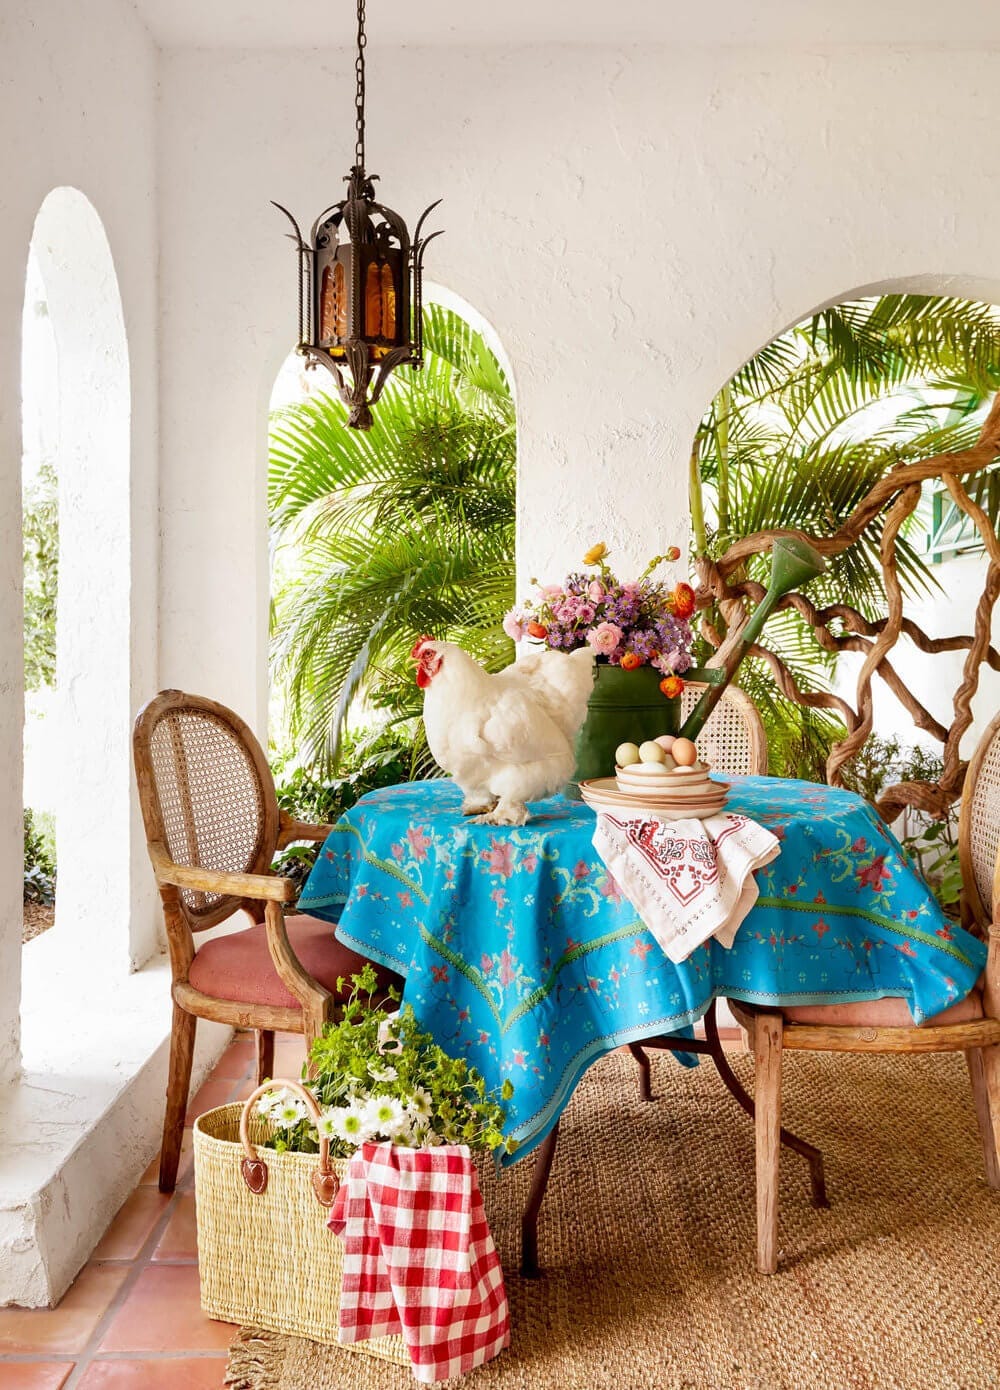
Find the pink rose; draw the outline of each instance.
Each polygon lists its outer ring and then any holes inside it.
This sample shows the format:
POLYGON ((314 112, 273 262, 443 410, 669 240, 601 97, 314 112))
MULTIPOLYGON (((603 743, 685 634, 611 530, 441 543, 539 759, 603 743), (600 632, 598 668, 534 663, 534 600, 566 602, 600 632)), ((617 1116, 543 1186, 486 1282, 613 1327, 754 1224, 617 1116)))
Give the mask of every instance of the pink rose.
POLYGON ((586 636, 587 641, 598 655, 609 656, 615 651, 622 639, 623 635, 622 629, 611 623, 603 622, 588 632, 586 636))
POLYGON ((598 580, 594 580, 589 585, 587 590, 588 596, 594 603, 600 603, 605 597, 605 590, 603 584, 598 580))
POLYGON ((679 655, 678 651, 673 650, 661 654, 650 663, 665 676, 673 675, 676 672, 679 655))
POLYGON ((543 601, 550 601, 563 597, 563 591, 562 586, 558 585, 548 585, 544 586, 540 586, 540 596, 543 601))
POLYGON ((503 630, 514 642, 520 642, 526 634, 527 628, 524 619, 519 610, 515 609, 505 615, 502 624, 503 630))

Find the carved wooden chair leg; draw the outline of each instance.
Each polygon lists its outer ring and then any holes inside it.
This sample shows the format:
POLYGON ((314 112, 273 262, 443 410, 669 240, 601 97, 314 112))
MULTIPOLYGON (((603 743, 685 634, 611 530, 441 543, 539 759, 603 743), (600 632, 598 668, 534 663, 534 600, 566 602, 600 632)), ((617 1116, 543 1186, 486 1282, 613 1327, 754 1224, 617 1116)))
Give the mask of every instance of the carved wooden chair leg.
POLYGON ((159 1191, 170 1194, 175 1188, 189 1094, 197 1018, 175 1003, 173 1007, 167 1089, 159 1172, 159 1191))
POLYGON ((269 1029, 258 1029, 256 1033, 256 1085, 260 1085, 266 1080, 271 1079, 274 1075, 274 1060, 275 1038, 274 1031, 269 1029))
POLYGON ((651 1065, 649 1057, 638 1043, 629 1043, 629 1050, 639 1067, 640 1075, 640 1096, 643 1101, 649 1102, 653 1100, 651 1085, 651 1065))
POLYGON ((524 1278, 535 1279, 541 1275, 538 1259, 538 1217, 545 1194, 558 1138, 558 1121, 538 1147, 530 1191, 522 1215, 522 1250, 521 1273, 524 1278))
POLYGON ((971 1079, 974 1101, 982 1143, 987 1181, 990 1187, 1000 1190, 1000 1045, 969 1050, 965 1053, 971 1079))
POLYGON ((778 1195, 779 1189, 782 1037, 783 1022, 780 1014, 761 1012, 757 1017, 754 1031, 755 1069, 756 1204, 757 1208, 757 1268, 763 1275, 777 1272, 778 1236, 778 1195))
MULTIPOLYGON (((729 1092, 751 1119, 755 1119, 755 1105, 730 1065, 719 1039, 714 1000, 704 1018, 709 1051, 717 1070, 729 1092)), ((812 1206, 816 1208, 826 1208, 830 1206, 825 1187, 825 1175, 822 1151, 785 1128, 780 1127, 780 1142, 805 1158, 809 1167, 812 1206)))

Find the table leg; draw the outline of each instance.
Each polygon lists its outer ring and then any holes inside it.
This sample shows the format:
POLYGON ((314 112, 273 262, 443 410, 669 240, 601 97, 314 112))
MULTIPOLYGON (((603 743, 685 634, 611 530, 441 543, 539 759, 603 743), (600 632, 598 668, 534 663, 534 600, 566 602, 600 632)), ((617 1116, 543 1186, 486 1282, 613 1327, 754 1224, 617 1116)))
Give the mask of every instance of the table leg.
MULTIPOLYGON (((751 1119, 756 1120, 754 1101, 745 1090, 729 1064, 719 1037, 716 1018, 716 1005, 714 999, 704 1017, 705 1030, 709 1053, 723 1081, 730 1093, 751 1119)), ((826 1194, 824 1166, 822 1152, 787 1129, 780 1127, 780 1143, 803 1156, 809 1164, 812 1205, 817 1208, 828 1208, 830 1204, 826 1194)))
POLYGON ((541 1273, 538 1261, 538 1217, 546 1191, 558 1137, 558 1121, 549 1132, 538 1148, 529 1196, 522 1214, 522 1250, 521 1273, 524 1278, 535 1279, 540 1277, 541 1273))
POLYGON ((653 1098, 651 1087, 651 1064, 649 1058, 638 1043, 630 1043, 628 1047, 631 1054, 639 1066, 640 1072, 640 1098, 646 1102, 651 1102, 653 1098))

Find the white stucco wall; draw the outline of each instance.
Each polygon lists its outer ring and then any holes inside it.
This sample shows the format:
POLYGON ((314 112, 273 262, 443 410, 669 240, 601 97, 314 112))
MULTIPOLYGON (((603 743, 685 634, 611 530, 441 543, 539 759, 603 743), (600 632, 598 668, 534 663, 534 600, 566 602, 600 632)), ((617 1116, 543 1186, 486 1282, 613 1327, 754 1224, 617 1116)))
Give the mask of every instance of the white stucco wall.
MULTIPOLYGON (((886 282, 961 292, 1000 296, 998 147, 971 135, 996 123, 1000 53, 957 49, 652 47, 624 50, 570 47, 391 49, 373 32, 369 47, 369 161, 387 201, 412 219, 433 197, 445 198, 434 219, 448 231, 429 251, 428 273, 478 307, 500 334, 516 376, 520 427, 519 573, 558 576, 598 536, 628 568, 686 532, 686 455, 697 420, 719 383, 758 346, 823 302, 886 282)), ((344 51, 259 53, 174 51, 162 67, 163 561, 161 587, 163 674, 170 684, 200 679, 259 719, 263 709, 266 547, 262 516, 265 410, 271 380, 294 336, 294 258, 272 196, 309 220, 339 194, 351 151, 351 56, 344 51)))
MULTIPOLYGON (((69 185, 85 193, 103 222, 120 284, 131 371, 131 508, 135 541, 129 604, 131 685, 135 694, 155 689, 156 443, 155 317, 156 313, 155 47, 126 0, 96 0, 82 7, 69 0, 48 0, 45 5, 11 4, 0 11, 0 45, 4 79, 0 87, 0 362, 0 774, 3 794, 0 806, 0 1077, 17 1069, 16 1033, 11 1022, 20 981, 20 877, 21 733, 20 456, 20 326, 28 249, 36 214, 52 188, 69 185)), ((156 948, 154 905, 138 822, 133 813, 131 833, 106 843, 106 853, 134 882, 134 958, 141 959, 156 948)), ((119 920, 106 926, 128 940, 130 922, 119 920)), ((93 565, 101 567, 100 546, 94 546, 93 565)), ((95 803, 91 816, 99 822, 102 807, 95 803)), ((120 486, 120 479, 108 477, 106 486, 120 486)))

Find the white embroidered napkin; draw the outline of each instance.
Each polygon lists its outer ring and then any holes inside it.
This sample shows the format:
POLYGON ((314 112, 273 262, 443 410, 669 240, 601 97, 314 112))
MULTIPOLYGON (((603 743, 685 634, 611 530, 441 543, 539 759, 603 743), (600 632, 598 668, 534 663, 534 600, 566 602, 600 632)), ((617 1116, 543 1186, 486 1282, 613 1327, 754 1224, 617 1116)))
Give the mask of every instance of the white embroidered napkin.
POLYGON ((713 936, 725 947, 731 947, 737 930, 759 895, 752 871, 774 860, 780 852, 780 841, 764 827, 742 815, 724 813, 706 820, 690 819, 671 821, 600 813, 593 838, 596 851, 663 950, 674 963, 682 962, 700 945, 713 936))

